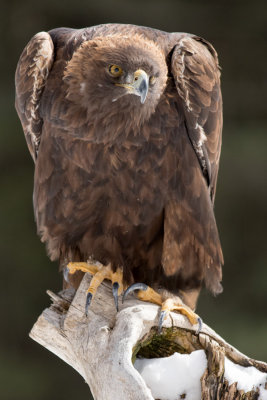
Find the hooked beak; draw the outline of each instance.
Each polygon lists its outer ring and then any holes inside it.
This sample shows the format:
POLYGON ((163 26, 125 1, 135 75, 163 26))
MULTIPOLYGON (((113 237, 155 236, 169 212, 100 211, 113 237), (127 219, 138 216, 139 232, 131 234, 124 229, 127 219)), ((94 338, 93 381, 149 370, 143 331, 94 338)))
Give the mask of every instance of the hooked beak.
POLYGON ((138 69, 134 74, 134 79, 132 83, 128 83, 124 84, 118 83, 115 85, 120 86, 125 88, 129 94, 134 94, 138 96, 140 96, 140 100, 143 105, 145 101, 147 96, 149 85, 149 78, 146 72, 141 69, 138 69))

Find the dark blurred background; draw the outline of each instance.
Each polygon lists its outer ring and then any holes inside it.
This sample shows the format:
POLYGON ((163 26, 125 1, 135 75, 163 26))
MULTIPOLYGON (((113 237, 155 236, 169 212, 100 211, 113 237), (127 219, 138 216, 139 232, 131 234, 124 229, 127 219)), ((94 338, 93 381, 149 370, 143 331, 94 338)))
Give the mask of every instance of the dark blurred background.
POLYGON ((267 49, 267 2, 258 0, 250 1, 138 0, 80 0, 70 1, 2 0, 0 4, 1 53, 0 60, 1 64, 0 119, 1 231, 0 251, 1 259, 1 327, 0 356, 1 398, 5 400, 80 399, 89 398, 88 389, 81 377, 68 366, 28 337, 28 333, 39 315, 49 304, 46 289, 59 290, 62 282, 56 264, 52 264, 46 256, 45 249, 37 237, 32 208, 33 163, 27 149, 22 129, 14 108, 14 75, 17 61, 25 45, 36 32, 62 26, 79 28, 107 22, 131 23, 150 26, 168 31, 184 31, 198 34, 209 40, 217 49, 222 69, 222 87, 224 99, 224 130, 222 154, 216 201, 216 215, 225 257, 224 276, 224 292, 217 299, 203 291, 199 304, 198 312, 208 324, 239 350, 254 358, 267 361, 267 267, 267 237, 266 233, 267 213, 267 131, 266 105, 267 79, 266 75, 267 49))

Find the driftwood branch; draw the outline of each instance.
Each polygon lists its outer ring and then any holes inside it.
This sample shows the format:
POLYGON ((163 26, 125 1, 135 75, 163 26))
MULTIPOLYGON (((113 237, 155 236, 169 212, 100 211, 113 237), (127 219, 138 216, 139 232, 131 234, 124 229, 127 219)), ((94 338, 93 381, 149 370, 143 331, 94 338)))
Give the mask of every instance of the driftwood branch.
POLYGON ((183 353, 190 353, 195 350, 204 349, 208 360, 208 367, 201 380, 202 399, 257 399, 259 388, 245 394, 242 390, 238 390, 236 384, 229 385, 224 378, 224 357, 226 356, 234 362, 243 366, 253 366, 263 372, 267 372, 267 364, 249 358, 228 344, 210 328, 204 324, 200 334, 196 335, 195 330, 183 315, 174 313, 164 322, 162 335, 158 335, 157 331, 159 307, 153 304, 141 302, 134 297, 129 298, 124 304, 120 304, 120 311, 116 313, 110 284, 105 282, 100 286, 89 309, 87 318, 84 313, 86 293, 92 276, 86 273, 77 292, 70 289, 64 290, 57 295, 49 291, 48 292, 54 303, 49 308, 45 309, 31 330, 30 337, 55 354, 79 372, 88 384, 95 399, 100 400, 153 400, 151 393, 141 376, 133 366, 133 359, 138 355, 146 358, 157 357, 165 357, 172 354, 176 351, 183 353))

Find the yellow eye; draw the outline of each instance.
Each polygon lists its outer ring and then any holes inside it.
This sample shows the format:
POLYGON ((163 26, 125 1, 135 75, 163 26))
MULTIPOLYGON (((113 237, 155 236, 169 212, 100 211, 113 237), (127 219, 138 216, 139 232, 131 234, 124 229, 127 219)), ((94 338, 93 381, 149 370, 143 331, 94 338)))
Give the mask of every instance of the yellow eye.
POLYGON ((116 65, 110 65, 108 68, 109 73, 114 77, 118 77, 122 75, 123 71, 121 67, 116 65))

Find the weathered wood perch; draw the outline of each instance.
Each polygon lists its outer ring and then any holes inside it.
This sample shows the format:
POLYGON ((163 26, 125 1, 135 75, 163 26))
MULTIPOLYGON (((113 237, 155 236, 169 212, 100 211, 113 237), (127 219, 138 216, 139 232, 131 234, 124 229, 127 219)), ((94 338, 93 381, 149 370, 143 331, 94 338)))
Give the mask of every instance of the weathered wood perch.
POLYGON ((182 353, 190 353, 194 350, 201 349, 205 350, 208 362, 208 367, 201 380, 202 399, 258 399, 259 388, 247 393, 237 389, 237 384, 229 385, 224 378, 224 359, 225 355, 234 362, 244 366, 253 366, 263 372, 267 372, 267 364, 251 359, 244 355, 227 343, 210 328, 204 324, 200 334, 196 335, 194 329, 183 315, 174 313, 165 321, 162 335, 158 335, 157 331, 159 307, 153 304, 141 302, 134 297, 128 299, 124 304, 120 304, 120 311, 116 313, 110 284, 105 282, 100 286, 93 300, 86 318, 84 311, 86 294, 91 277, 86 273, 77 292, 68 289, 56 295, 48 291, 53 303, 50 308, 45 309, 30 332, 30 337, 58 356, 79 372, 88 384, 95 399, 100 400, 153 400, 151 393, 141 376, 133 366, 133 360, 137 354, 147 358, 156 357, 164 357, 172 354, 176 351, 182 353))

